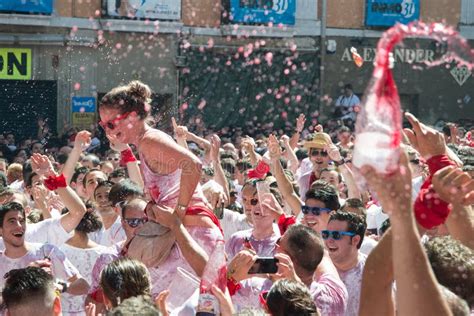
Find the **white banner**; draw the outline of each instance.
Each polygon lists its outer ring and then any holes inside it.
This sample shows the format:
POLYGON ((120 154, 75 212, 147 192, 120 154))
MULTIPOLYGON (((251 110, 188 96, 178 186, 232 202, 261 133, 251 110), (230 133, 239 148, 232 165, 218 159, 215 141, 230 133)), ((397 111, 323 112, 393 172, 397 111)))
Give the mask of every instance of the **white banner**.
POLYGON ((181 0, 107 0, 107 14, 110 16, 137 18, 161 19, 166 20, 180 20, 181 16, 181 0))

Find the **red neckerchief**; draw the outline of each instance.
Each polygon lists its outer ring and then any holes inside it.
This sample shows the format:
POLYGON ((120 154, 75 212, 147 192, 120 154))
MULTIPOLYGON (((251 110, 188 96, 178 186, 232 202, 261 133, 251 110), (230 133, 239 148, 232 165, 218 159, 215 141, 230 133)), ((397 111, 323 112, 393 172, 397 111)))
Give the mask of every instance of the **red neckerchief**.
POLYGON ((191 206, 186 209, 186 215, 198 215, 205 216, 209 217, 212 221, 220 230, 223 235, 223 231, 220 225, 220 223, 217 217, 213 212, 206 208, 201 206, 191 206))
POLYGON ((310 177, 309 182, 309 186, 307 187, 311 188, 311 186, 314 182, 318 180, 318 178, 316 176, 314 171, 312 171, 310 177))

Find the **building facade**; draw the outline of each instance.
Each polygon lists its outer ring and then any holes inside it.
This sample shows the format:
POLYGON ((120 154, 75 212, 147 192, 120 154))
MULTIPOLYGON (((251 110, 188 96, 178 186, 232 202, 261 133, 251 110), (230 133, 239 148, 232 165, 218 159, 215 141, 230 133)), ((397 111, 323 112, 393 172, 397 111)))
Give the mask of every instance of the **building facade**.
MULTIPOLYGON (((165 125, 171 115, 190 116, 214 127, 252 125, 254 121, 262 124, 291 125, 298 112, 315 113, 318 119, 329 117, 335 100, 345 83, 352 83, 355 94, 362 95, 371 77, 378 39, 402 10, 411 10, 412 18, 427 22, 442 21, 457 28, 474 48, 474 6, 470 0, 340 0, 336 1, 310 0, 248 0, 244 1, 220 0, 55 0, 28 1, 20 7, 7 0, 0 4, 0 86, 0 98, 3 129, 10 129, 12 122, 26 130, 35 130, 34 120, 39 116, 49 118, 59 130, 67 123, 85 128, 95 121, 96 106, 102 95, 117 85, 137 78, 150 85, 154 92, 154 112, 165 125), (365 62, 360 68, 355 65, 350 50, 355 47, 365 62), (320 52, 322 28, 326 37, 326 52, 322 68, 320 52), (320 103, 320 87, 325 95, 324 102, 320 103), (325 5, 326 19, 320 17, 325 5), (325 74, 321 84, 321 68, 325 74)), ((427 39, 411 39, 394 51, 396 62, 394 73, 404 108, 413 112, 429 123, 441 120, 457 121, 474 117, 474 80, 469 69, 450 65, 420 70, 428 62, 438 57, 443 48, 427 39)))

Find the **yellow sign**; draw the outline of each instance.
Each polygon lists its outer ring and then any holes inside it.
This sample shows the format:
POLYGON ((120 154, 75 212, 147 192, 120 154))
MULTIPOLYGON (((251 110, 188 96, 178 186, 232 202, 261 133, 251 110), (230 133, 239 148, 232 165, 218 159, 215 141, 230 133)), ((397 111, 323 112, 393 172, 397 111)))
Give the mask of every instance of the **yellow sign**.
POLYGON ((0 48, 0 79, 23 80, 27 80, 31 79, 32 60, 32 56, 31 49, 4 48, 0 48))
POLYGON ((88 129, 95 123, 95 113, 79 112, 76 112, 72 113, 72 122, 74 127, 88 129))

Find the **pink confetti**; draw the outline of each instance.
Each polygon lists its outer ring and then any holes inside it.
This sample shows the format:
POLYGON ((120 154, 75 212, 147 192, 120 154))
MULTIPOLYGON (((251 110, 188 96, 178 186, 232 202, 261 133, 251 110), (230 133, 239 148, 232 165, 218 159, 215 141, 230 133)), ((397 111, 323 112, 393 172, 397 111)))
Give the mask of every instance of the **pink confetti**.
POLYGON ((281 113, 281 117, 286 120, 288 116, 288 113, 285 111, 281 113))
POLYGON ((285 69, 284 72, 285 75, 287 75, 291 72, 290 71, 289 69, 285 69))
POLYGON ((120 43, 118 43, 115 45, 116 49, 120 49, 122 46, 122 44, 120 43))
POLYGON ((201 110, 205 107, 207 102, 205 102, 207 101, 203 99, 203 101, 202 99, 198 106, 198 109, 201 110))
POLYGON ((297 101, 295 102, 300 102, 302 98, 301 99, 301 95, 297 95, 295 99, 297 101))
POLYGON ((80 108, 80 113, 84 113, 85 112, 85 108, 83 107, 80 108))
POLYGON ((74 86, 74 90, 76 91, 80 90, 81 84, 79 83, 75 83, 74 86))
POLYGON ((151 105, 147 103, 146 102, 144 108, 146 112, 149 112, 151 108, 151 105))

